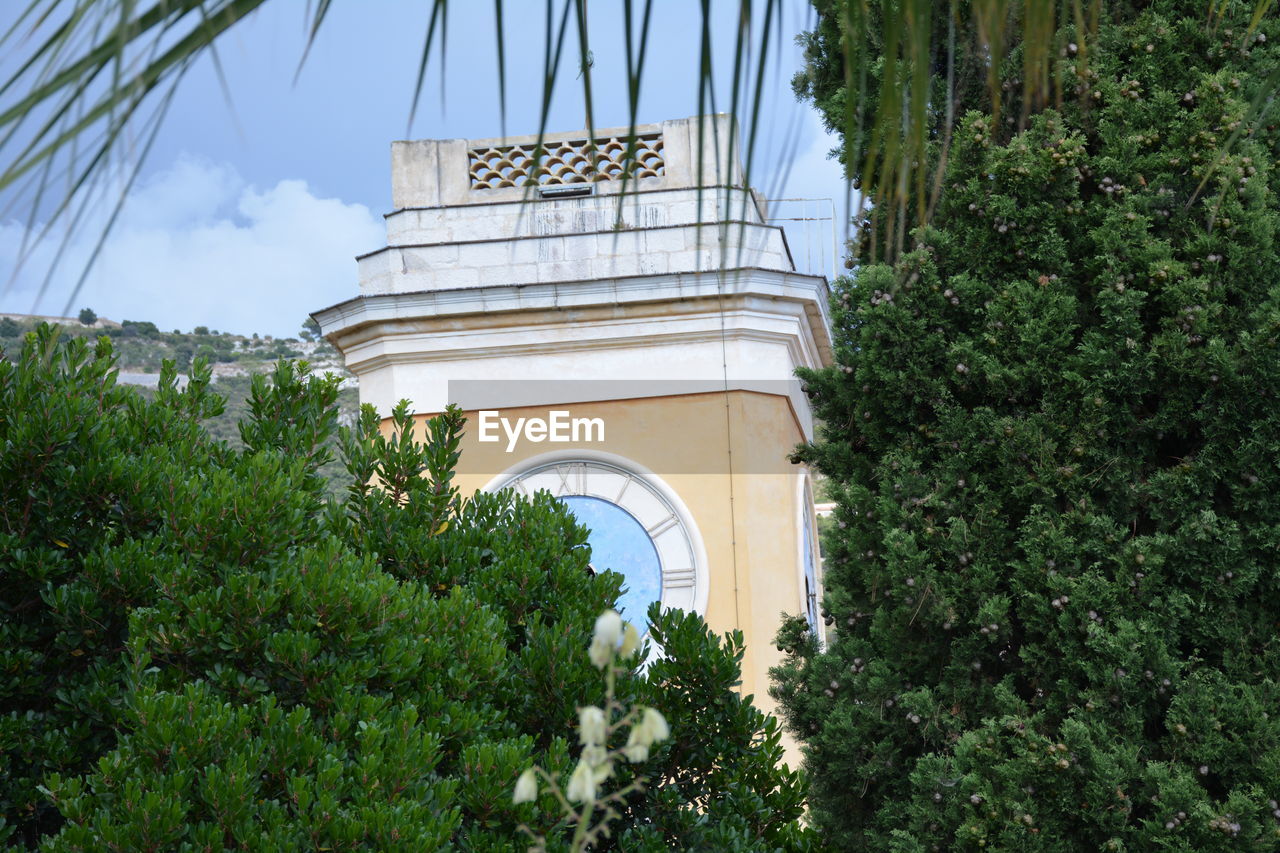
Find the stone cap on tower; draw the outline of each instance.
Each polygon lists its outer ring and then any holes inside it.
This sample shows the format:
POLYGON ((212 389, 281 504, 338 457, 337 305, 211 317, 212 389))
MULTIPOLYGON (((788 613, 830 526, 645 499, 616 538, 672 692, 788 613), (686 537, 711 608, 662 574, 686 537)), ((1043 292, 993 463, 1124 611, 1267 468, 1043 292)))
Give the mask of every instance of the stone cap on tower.
POLYGON ((542 192, 573 194, 575 188, 603 196, 640 190, 695 188, 699 186, 744 186, 735 124, 730 116, 721 114, 667 121, 657 124, 473 140, 455 139, 400 141, 392 143, 392 176, 393 204, 396 210, 519 201, 539 197, 542 192))
POLYGON ((763 201, 746 186, 737 150, 736 126, 730 116, 716 115, 635 127, 606 129, 496 139, 398 141, 392 146, 393 197, 396 210, 387 216, 388 246, 359 258, 360 290, 367 295, 590 280, 623 276, 682 274, 729 268, 748 268, 795 272, 782 228, 767 224, 763 201))

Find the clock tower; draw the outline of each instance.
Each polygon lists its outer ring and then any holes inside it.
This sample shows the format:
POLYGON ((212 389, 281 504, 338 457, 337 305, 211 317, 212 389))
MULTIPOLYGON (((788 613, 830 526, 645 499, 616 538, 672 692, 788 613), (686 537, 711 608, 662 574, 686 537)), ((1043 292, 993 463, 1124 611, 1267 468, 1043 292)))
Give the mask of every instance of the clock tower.
POLYGON ((745 183, 729 117, 711 116, 637 127, 500 139, 396 141, 392 148, 393 203, 386 246, 359 258, 359 295, 313 315, 360 382, 360 397, 386 416, 403 397, 425 418, 456 402, 469 417, 456 481, 464 493, 510 487, 527 494, 547 488, 591 530, 592 564, 625 575, 624 616, 640 622, 650 602, 697 611, 717 633, 741 629, 746 641, 742 689, 768 710, 768 669, 779 660, 773 640, 783 614, 805 614, 821 632, 816 529, 809 472, 787 460, 794 446, 812 436, 812 414, 793 370, 831 363, 826 281, 795 272, 783 231, 768 224, 764 201, 745 183))

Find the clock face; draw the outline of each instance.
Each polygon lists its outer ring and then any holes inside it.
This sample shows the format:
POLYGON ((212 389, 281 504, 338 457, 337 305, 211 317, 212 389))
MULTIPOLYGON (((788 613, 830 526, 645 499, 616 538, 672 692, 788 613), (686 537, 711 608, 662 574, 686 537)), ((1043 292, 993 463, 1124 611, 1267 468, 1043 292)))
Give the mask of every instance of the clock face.
POLYGON ((652 478, 613 464, 592 460, 567 460, 537 464, 496 485, 500 488, 510 487, 528 496, 545 489, 564 502, 580 523, 589 529, 588 543, 592 550, 591 564, 596 571, 613 570, 625 576, 625 591, 618 603, 622 616, 640 627, 645 625, 645 615, 650 604, 656 601, 666 607, 700 611, 698 603, 705 600, 705 583, 698 565, 691 525, 685 514, 652 478))

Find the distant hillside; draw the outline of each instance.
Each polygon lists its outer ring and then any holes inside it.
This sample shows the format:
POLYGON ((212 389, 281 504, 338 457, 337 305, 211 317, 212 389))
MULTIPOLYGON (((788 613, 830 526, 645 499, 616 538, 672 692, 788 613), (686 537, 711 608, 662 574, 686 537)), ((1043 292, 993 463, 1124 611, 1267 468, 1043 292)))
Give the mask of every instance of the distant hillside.
MULTIPOLYGON (((199 326, 190 333, 161 331, 151 322, 125 320, 118 323, 98 317, 90 327, 72 318, 24 317, 16 314, 0 315, 0 355, 14 361, 22 346, 22 337, 42 321, 58 319, 64 335, 95 339, 101 336, 111 337, 118 360, 121 384, 135 385, 146 396, 157 386, 162 361, 174 360, 181 374, 188 370, 194 357, 204 355, 212 365, 216 391, 228 401, 223 414, 204 423, 210 434, 234 447, 242 446, 237 425, 246 414, 252 374, 269 373, 279 358, 307 360, 315 373, 336 373, 345 379, 339 398, 340 424, 353 424, 358 408, 358 394, 355 377, 343 368, 341 356, 326 342, 316 339, 314 330, 302 329, 298 338, 279 338, 225 334, 199 326)), ((337 461, 334 444, 335 461, 321 469, 335 489, 345 488, 344 473, 337 461)))
POLYGON ((69 335, 95 338, 104 334, 113 339, 122 372, 135 373, 158 373, 163 359, 173 359, 181 371, 187 369, 195 356, 204 355, 213 363, 215 376, 247 375, 268 370, 278 358, 305 358, 319 371, 332 371, 354 379, 343 367, 341 357, 328 343, 318 339, 317 330, 302 328, 299 337, 281 338, 251 336, 223 333, 200 326, 187 334, 177 330, 165 332, 149 321, 124 320, 120 323, 95 316, 90 326, 73 319, 11 314, 0 314, 0 345, 9 350, 20 344, 21 336, 42 321, 55 321, 69 335))

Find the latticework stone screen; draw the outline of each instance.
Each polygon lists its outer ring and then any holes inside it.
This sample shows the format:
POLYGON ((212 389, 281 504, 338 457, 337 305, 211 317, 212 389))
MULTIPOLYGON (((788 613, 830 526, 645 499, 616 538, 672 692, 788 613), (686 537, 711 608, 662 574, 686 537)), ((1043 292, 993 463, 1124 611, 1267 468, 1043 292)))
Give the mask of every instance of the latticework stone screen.
POLYGON ((665 174, 662 133, 636 136, 633 152, 629 150, 628 139, 618 137, 545 141, 539 164, 535 162, 536 143, 469 149, 470 188, 474 190, 527 186, 548 186, 661 176, 665 174))

